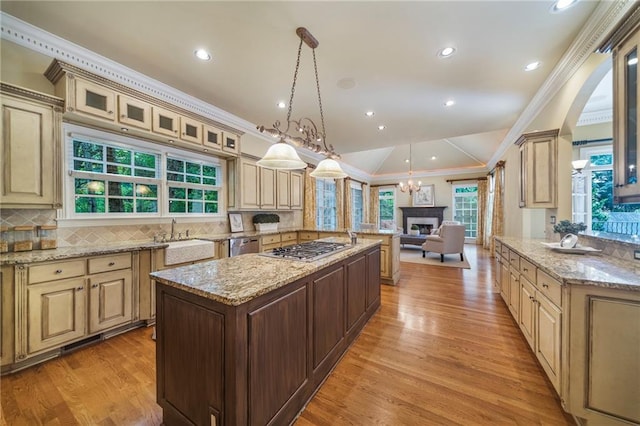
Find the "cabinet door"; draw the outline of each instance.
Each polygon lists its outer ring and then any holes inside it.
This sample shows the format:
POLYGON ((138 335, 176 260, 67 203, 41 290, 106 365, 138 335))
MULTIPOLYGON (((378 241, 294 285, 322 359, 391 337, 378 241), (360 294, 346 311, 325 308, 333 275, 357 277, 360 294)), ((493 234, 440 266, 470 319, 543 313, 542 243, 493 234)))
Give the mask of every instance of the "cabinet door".
POLYGON ((260 209, 260 175, 259 166, 253 162, 241 160, 240 167, 241 183, 240 208, 249 208, 260 209))
POLYGON ((14 306, 15 302, 14 281, 14 267, 10 265, 3 265, 0 270, 0 281, 1 285, 0 292, 0 365, 3 366, 14 362, 14 333, 15 325, 14 306))
POLYGON ((203 142, 204 146, 211 148, 215 151, 219 151, 222 150, 223 135, 223 131, 215 127, 208 125, 203 125, 203 142))
POLYGON ((366 307, 368 308, 375 302, 380 299, 380 282, 381 270, 380 266, 381 258, 381 254, 380 250, 376 250, 367 254, 367 296, 366 307))
POLYGON ((510 278, 510 274, 509 270, 508 261, 506 258, 502 257, 501 262, 501 271, 500 269, 501 277, 501 284, 500 293, 502 298, 508 307, 509 299, 509 294, 510 284, 509 286, 510 278))
POLYGON ((92 275, 89 279, 89 283, 91 290, 89 297, 90 301, 89 332, 93 333, 130 322, 132 318, 132 303, 131 299, 132 289, 131 270, 122 270, 107 273, 92 275))
POLYGON ((260 207, 263 209, 276 209, 276 170, 267 168, 260 167, 260 207))
POLYGON ((531 283, 525 278, 521 276, 520 297, 520 315, 519 326, 531 348, 534 349, 535 347, 534 341, 535 337, 535 318, 536 310, 535 289, 531 283))
POLYGON ((0 201, 5 208, 10 204, 18 204, 25 207, 32 205, 44 207, 59 204, 58 192, 55 185, 59 183, 59 179, 56 175, 59 171, 59 159, 55 157, 59 152, 58 139, 54 133, 54 113, 52 108, 33 102, 2 96, 2 143, 0 147, 0 184, 1 188, 0 201))
POLYGON ((180 117, 180 139, 188 142, 200 145, 202 144, 202 124, 195 120, 185 117, 180 117))
POLYGON ((152 131, 155 133, 175 138, 178 137, 179 118, 177 114, 157 107, 152 107, 152 131))
POLYGON ((277 170, 277 190, 276 209, 290 209, 290 179, 291 173, 286 170, 277 170))
POLYGON ((362 256, 346 264, 346 309, 347 333, 351 329, 364 314, 366 310, 367 274, 366 256, 362 256))
POLYGON ((304 191, 304 174, 296 172, 290 172, 290 209, 303 209, 304 191))
POLYGON ((86 334, 86 294, 84 277, 74 279, 28 286, 28 353, 34 353, 48 348, 61 346, 82 337, 86 334))
POLYGON ((640 93, 640 85, 638 85, 638 47, 640 43, 640 26, 621 44, 613 50, 614 66, 614 89, 613 93, 614 103, 614 194, 620 203, 633 202, 640 202, 640 184, 638 180, 638 123, 640 119, 640 112, 638 108, 638 97, 640 93))
POLYGON ((557 392, 559 392, 561 336, 561 311, 540 293, 536 291, 537 310, 536 315, 535 334, 536 338, 535 351, 537 357, 557 392))
POLYGON ((558 130, 551 130, 525 134, 520 137, 516 143, 520 146, 520 191, 519 203, 520 207, 533 208, 557 208, 557 140, 558 130))
POLYGON ((518 272, 514 270, 511 270, 509 276, 509 304, 508 302, 509 309, 517 323, 519 323, 519 316, 520 294, 520 276, 518 272))
POLYGON ((229 133, 224 133, 223 138, 223 145, 222 147, 223 151, 230 153, 237 154, 239 153, 239 139, 236 135, 229 133))
POLYGON ((391 268, 389 256, 389 250, 388 246, 381 246, 380 251, 381 260, 380 269, 382 278, 392 278, 391 273, 391 268))
POLYGON ((116 95, 114 91, 99 85, 80 79, 76 79, 76 107, 77 111, 113 121, 115 121, 115 105, 116 95))
POLYGON ((151 107, 148 103, 123 95, 118 95, 118 121, 122 124, 146 130, 151 130, 151 107))

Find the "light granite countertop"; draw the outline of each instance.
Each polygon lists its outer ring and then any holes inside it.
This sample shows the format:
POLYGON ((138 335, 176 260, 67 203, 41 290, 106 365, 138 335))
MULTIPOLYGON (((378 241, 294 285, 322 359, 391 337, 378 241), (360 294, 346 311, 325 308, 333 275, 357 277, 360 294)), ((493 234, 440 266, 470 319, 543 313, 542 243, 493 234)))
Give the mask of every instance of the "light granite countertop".
MULTIPOLYGON (((160 242, 156 243, 152 241, 141 241, 119 242, 94 246, 70 246, 47 250, 35 250, 31 251, 6 253, 0 254, 0 264, 25 264, 74 258, 86 256, 106 255, 123 252, 165 248, 169 244, 160 242)), ((278 230, 272 231, 250 231, 231 233, 192 235, 189 239, 200 239, 212 241, 225 241, 231 238, 254 237, 277 234, 287 232, 307 231, 314 232, 319 230, 295 228, 279 228, 278 230)), ((357 234, 378 235, 401 235, 395 231, 379 230, 367 230, 365 231, 357 231, 357 234)), ((329 232, 344 233, 346 238, 346 230, 335 230, 333 231, 319 231, 322 232, 329 232)))
POLYGON ((545 240, 526 239, 506 237, 496 237, 496 239, 530 261, 543 270, 566 285, 589 285, 626 290, 640 291, 640 261, 631 261, 619 259, 611 256, 592 254, 577 254, 561 253, 550 249, 541 243, 550 242, 545 240))
MULTIPOLYGON (((330 265, 337 263, 353 255, 364 251, 380 244, 380 241, 365 239, 361 239, 356 245, 332 255, 311 262, 274 258, 256 254, 246 254, 234 257, 221 259, 156 272, 149 274, 158 282, 228 305, 237 306, 311 274, 330 265)), ((326 238, 321 240, 349 244, 350 240, 346 238, 326 238)))

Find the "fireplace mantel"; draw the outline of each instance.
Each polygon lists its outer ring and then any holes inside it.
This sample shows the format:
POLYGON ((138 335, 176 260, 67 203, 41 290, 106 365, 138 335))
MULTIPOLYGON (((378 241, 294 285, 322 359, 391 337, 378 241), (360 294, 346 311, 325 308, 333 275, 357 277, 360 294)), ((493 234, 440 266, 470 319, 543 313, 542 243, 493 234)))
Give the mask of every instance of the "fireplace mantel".
POLYGON ((402 211, 403 217, 403 233, 406 234, 408 233, 407 226, 407 217, 434 217, 438 218, 438 223, 442 224, 444 210, 448 206, 441 206, 439 207, 399 207, 402 211))

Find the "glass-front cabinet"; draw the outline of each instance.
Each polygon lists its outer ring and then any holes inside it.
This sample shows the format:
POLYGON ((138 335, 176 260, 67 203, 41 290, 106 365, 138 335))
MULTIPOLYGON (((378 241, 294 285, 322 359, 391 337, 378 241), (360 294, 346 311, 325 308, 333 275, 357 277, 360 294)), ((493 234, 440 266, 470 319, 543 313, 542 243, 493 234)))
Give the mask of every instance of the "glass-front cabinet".
POLYGON ((613 49, 614 73, 614 191, 615 203, 633 203, 640 202, 640 185, 638 181, 638 122, 639 118, 638 107, 638 48, 640 44, 640 26, 637 27, 613 49))

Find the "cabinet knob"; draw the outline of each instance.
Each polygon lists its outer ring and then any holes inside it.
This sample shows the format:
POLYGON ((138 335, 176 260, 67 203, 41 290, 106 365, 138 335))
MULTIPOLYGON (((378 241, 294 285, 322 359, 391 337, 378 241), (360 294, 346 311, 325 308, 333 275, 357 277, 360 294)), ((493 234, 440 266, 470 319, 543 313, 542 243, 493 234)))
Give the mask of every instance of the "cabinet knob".
POLYGON ((61 274, 63 271, 60 269, 58 269, 54 272, 57 274, 61 274))
POLYGON ((528 269, 527 268, 523 268, 523 269, 524 272, 528 272, 528 269))
POLYGON ((113 111, 108 111, 108 114, 113 114, 113 111))
POLYGON ((98 288, 98 284, 94 284, 90 287, 93 288, 98 288))
POLYGON ((533 296, 529 296, 529 299, 533 301, 534 299, 534 297, 533 296))
POLYGON ((115 262, 109 262, 108 266, 114 266, 115 264, 115 262))
POLYGON ((122 113, 121 118, 127 118, 127 117, 124 113, 123 115, 122 113))
POLYGON ((78 287, 76 289, 77 291, 81 291, 85 288, 82 286, 78 287))
POLYGON ((544 287, 542 288, 547 288, 548 290, 549 286, 550 285, 546 284, 541 285, 544 287))

